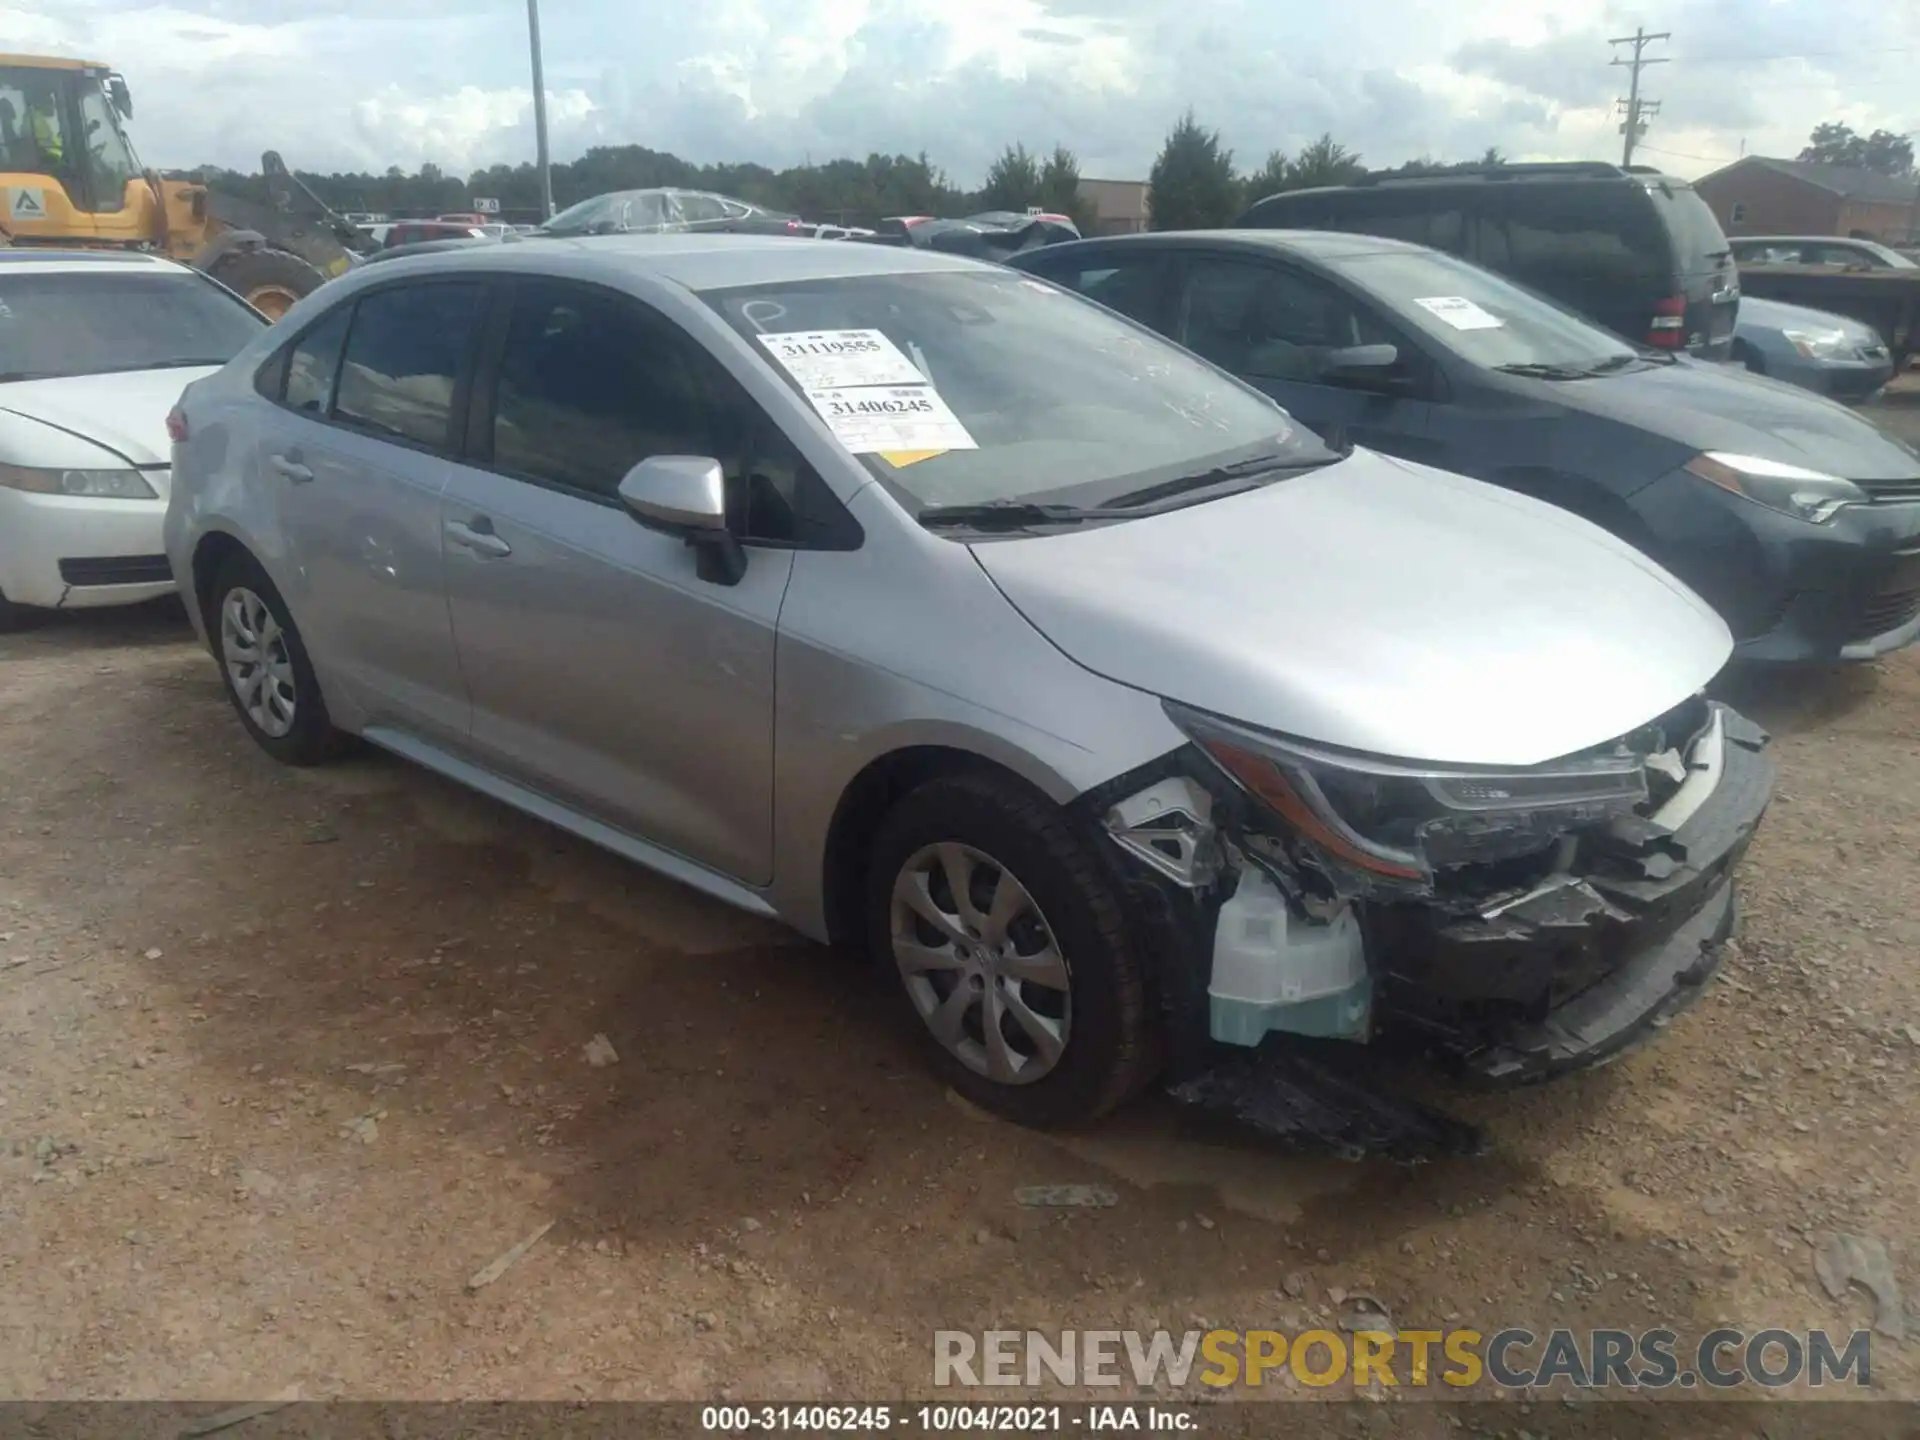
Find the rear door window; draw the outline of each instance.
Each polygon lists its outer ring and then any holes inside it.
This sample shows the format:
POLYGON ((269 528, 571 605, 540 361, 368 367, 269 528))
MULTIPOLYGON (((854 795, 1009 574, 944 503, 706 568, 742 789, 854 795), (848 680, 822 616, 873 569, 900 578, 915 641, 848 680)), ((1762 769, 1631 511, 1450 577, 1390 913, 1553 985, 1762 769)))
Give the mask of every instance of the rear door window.
POLYGON ((307 331, 293 346, 288 357, 284 403, 289 409, 318 418, 324 417, 330 405, 352 306, 342 304, 307 331))
POLYGON ((448 449, 457 387, 480 319, 484 289, 478 282, 412 284, 369 293, 359 300, 348 332, 332 413, 338 419, 381 436, 439 450, 448 449))

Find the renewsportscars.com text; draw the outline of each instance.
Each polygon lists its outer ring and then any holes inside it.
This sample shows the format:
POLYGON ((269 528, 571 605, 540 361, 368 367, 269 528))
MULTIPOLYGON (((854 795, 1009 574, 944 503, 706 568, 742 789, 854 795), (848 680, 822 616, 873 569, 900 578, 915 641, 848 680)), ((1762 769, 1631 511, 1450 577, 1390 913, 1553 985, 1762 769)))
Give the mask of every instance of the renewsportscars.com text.
POLYGON ((1871 1334, 1715 1329, 1688 1343, 1671 1329, 1536 1332, 1514 1326, 1487 1333, 1472 1329, 1345 1332, 1317 1329, 1291 1333, 1274 1330, 1152 1331, 935 1331, 932 1382, 937 1386, 1086 1386, 1257 1387, 1289 1377, 1303 1386, 1325 1387, 1350 1379, 1356 1385, 1473 1387, 1484 1380, 1507 1388, 1548 1387, 1559 1381, 1577 1389, 1655 1390, 1698 1387, 1871 1386, 1871 1334))

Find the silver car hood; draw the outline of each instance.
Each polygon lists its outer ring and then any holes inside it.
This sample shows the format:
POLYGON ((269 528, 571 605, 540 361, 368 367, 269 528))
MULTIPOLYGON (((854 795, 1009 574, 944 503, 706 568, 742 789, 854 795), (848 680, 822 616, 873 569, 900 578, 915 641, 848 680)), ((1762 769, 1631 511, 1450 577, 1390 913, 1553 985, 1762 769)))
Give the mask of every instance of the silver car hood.
POLYGON ((1147 518, 1078 531, 975 543, 974 555, 1014 606, 1069 657, 1109 679, 1286 735, 1386 756, 1460 764, 1521 765, 1543 762, 1613 738, 1663 713, 1706 685, 1731 654, 1731 635, 1714 610, 1651 561, 1593 525, 1546 504, 1434 469, 1358 450, 1342 463, 1247 493, 1147 518))

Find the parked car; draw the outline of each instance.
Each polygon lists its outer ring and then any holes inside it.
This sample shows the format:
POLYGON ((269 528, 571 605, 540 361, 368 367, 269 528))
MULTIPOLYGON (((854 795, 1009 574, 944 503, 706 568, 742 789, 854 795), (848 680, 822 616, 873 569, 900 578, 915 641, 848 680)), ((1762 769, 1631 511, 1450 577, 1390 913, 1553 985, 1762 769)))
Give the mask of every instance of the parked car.
POLYGON ((1192 1074, 1276 1031, 1366 1039, 1386 1024, 1412 1023, 1486 1077, 1530 1080, 1612 1057, 1699 994, 1733 918, 1733 871, 1771 792, 1760 732, 1699 694, 1731 649, 1725 625, 1700 600, 1617 539, 1535 502, 1397 458, 1329 450, 1265 397, 1118 316, 998 266, 904 248, 678 235, 457 249, 348 273, 180 399, 167 551, 245 731, 282 762, 314 763, 355 734, 746 909, 874 956, 933 1064, 967 1096, 1025 1122, 1066 1124, 1116 1106, 1167 1062, 1192 1074))
POLYGON ((1638 344, 1724 359, 1730 352, 1740 292, 1730 246, 1710 208, 1686 181, 1645 168, 1580 162, 1506 165, 1425 177, 1372 176, 1354 185, 1281 193, 1255 203, 1237 223, 1243 227, 1336 230, 1398 239, 1437 248, 1518 280, 1638 344))
POLYGON ((1248 230, 1111 237, 1027 251, 1008 262, 1098 300, 1175 339, 1266 392, 1331 443, 1352 443, 1467 474, 1561 506, 1627 540, 1691 586, 1726 618, 1746 660, 1801 661, 1872 658, 1920 636, 1920 454, 1840 405, 1729 367, 1633 345, 1501 276, 1434 249, 1374 237, 1248 230))
POLYGON ((978 213, 967 218, 975 223, 993 225, 1009 229, 1020 229, 1036 221, 1043 221, 1051 225, 1070 231, 1076 239, 1080 234, 1077 223, 1069 216, 1052 212, 1026 212, 999 210, 978 213))
POLYGON ((1732 358, 1751 370, 1850 404, 1869 399, 1887 384, 1893 375, 1893 362, 1885 342, 1871 327, 1846 317, 1747 296, 1741 305, 1732 358))
POLYGON ((1913 260, 1890 247, 1868 240, 1818 236, 1742 236, 1731 241, 1734 260, 1740 264, 1792 264, 1864 269, 1920 269, 1913 260))
POLYGON ((165 417, 186 383, 215 370, 268 325, 266 319, 202 272, 153 256, 127 252, 50 250, 0 247, 0 629, 17 628, 58 609, 125 604, 154 598, 174 589, 160 540, 170 471, 165 417))
POLYGON ((449 239, 479 240, 492 238, 482 226, 467 223, 434 220, 430 221, 405 221, 395 222, 387 228, 380 242, 383 250, 430 241, 449 239))
POLYGON ((539 234, 570 236, 642 232, 742 233, 811 236, 817 227, 792 214, 774 211, 734 197, 672 187, 611 192, 581 202, 558 213, 535 230, 539 234))

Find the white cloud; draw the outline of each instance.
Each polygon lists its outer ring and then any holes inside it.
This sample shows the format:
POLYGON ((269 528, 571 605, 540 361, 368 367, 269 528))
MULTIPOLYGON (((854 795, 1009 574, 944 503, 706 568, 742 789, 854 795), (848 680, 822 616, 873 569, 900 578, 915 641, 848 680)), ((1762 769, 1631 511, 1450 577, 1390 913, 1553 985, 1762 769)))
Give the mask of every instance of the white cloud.
MULTIPOLYGON (((596 143, 638 143, 698 160, 754 160, 777 165, 844 154, 924 150, 958 179, 974 180, 1004 143, 1072 146, 1089 174, 1143 175, 1167 127, 1190 102, 1250 167, 1274 148, 1296 148, 1325 130, 1379 165, 1421 154, 1453 159, 1496 145, 1514 158, 1611 158, 1619 143, 1611 101, 1624 80, 1605 41, 1644 20, 1674 32, 1648 85, 1664 103, 1648 141, 1651 158, 1691 175, 1739 152, 1793 154, 1819 120, 1843 117, 1861 128, 1920 129, 1920 92, 1910 82, 1920 50, 1920 8, 1865 0, 1666 0, 1655 15, 1609 0, 1343 0, 1329 7, 1241 0, 752 0, 637 7, 608 0, 574 0, 543 14, 553 151, 565 159, 596 143)), ((467 168, 532 158, 524 11, 466 0, 0 0, 0 29, 9 48, 89 55, 121 67, 136 92, 136 143, 153 164, 251 167, 268 147, 303 169, 467 168)))

